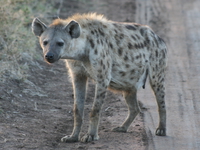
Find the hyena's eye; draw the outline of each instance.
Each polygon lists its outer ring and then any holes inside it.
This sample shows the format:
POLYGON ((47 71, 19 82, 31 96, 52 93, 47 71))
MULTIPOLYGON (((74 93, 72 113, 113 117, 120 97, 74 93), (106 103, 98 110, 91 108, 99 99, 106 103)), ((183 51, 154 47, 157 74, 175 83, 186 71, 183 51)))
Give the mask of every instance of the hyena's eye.
POLYGON ((43 45, 46 46, 48 43, 48 41, 43 41, 43 45))
POLYGON ((57 42, 58 47, 59 46, 63 46, 64 44, 64 42, 57 42))

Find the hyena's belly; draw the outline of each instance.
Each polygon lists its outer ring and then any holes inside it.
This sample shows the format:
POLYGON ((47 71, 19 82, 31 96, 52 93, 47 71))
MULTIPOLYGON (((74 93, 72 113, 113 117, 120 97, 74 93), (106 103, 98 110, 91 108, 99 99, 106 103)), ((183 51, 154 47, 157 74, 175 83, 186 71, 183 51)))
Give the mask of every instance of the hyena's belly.
POLYGON ((138 89, 145 85, 146 80, 148 73, 148 71, 146 67, 140 67, 142 68, 128 69, 123 71, 121 70, 116 70, 114 69, 113 68, 111 76, 112 75, 111 81, 109 85, 109 88, 116 90, 125 91, 129 91, 134 89, 138 89))

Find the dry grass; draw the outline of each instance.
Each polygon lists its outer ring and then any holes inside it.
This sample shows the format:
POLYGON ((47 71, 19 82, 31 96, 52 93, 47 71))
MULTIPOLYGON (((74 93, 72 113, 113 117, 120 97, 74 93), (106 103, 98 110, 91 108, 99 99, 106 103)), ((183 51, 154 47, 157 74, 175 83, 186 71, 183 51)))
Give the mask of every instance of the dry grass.
POLYGON ((20 80, 26 78, 28 75, 29 64, 34 63, 35 60, 41 59, 40 54, 36 50, 35 43, 36 39, 33 35, 31 31, 31 22, 35 16, 43 18, 46 18, 56 12, 55 9, 53 12, 53 5, 48 2, 52 1, 44 0, 1 0, 0 3, 0 42, 0 82, 4 82, 8 79, 15 79, 20 80))

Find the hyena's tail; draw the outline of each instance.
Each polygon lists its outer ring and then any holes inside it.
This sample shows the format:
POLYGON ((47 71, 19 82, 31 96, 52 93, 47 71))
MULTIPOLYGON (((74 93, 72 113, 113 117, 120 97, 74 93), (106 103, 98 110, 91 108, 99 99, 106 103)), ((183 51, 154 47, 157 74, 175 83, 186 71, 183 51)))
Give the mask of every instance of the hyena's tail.
POLYGON ((142 88, 145 89, 145 86, 148 75, 148 69, 147 67, 145 74, 145 76, 143 80, 143 84, 142 88))

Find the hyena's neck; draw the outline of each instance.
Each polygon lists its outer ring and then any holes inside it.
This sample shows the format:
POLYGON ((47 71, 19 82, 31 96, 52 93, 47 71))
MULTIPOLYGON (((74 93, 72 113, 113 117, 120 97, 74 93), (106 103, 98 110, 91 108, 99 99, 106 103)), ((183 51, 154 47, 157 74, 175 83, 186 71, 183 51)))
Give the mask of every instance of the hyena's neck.
POLYGON ((88 58, 88 53, 87 48, 85 43, 86 43, 85 39, 84 39, 80 37, 76 39, 73 39, 72 43, 71 44, 69 48, 68 46, 68 51, 64 57, 61 59, 70 59, 75 60, 82 61, 87 58, 88 58))

